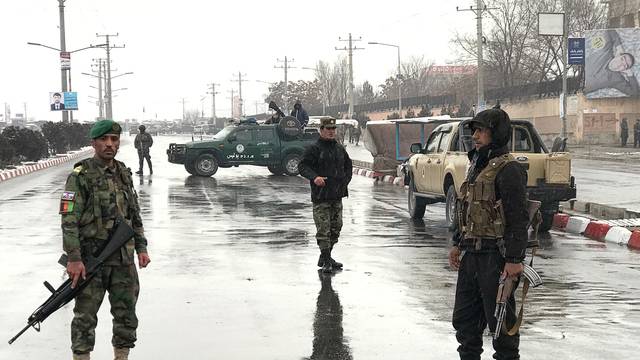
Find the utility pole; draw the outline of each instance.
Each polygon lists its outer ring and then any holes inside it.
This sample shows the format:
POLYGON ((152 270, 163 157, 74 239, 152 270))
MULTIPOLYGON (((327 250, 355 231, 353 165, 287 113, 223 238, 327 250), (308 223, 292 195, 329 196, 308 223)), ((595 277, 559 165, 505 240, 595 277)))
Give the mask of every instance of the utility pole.
POLYGON ((563 0, 563 5, 564 14, 563 25, 562 48, 562 61, 563 65, 562 80, 562 102, 561 121, 562 125, 561 132, 561 138, 567 138, 567 75, 568 71, 567 67, 568 59, 568 22, 566 14, 567 14, 567 0, 563 0))
POLYGON ((112 93, 111 78, 112 80, 111 71, 111 65, 110 50, 114 48, 124 48, 124 46, 116 46, 110 44, 110 37, 117 37, 118 33, 114 34, 96 34, 97 37, 105 37, 106 39, 105 45, 106 53, 106 69, 105 96, 106 118, 113 119, 112 102, 112 93))
POLYGON ((185 119, 185 98, 183 98, 181 99, 182 107, 182 122, 184 125, 185 119))
MULTIPOLYGON (((64 4, 66 0, 58 0, 59 6, 59 16, 60 26, 59 24, 60 32, 60 52, 66 52, 65 22, 64 17, 64 4)), ((61 82, 62 92, 68 92, 67 83, 67 70, 61 67, 61 82)), ((69 115, 67 111, 62 111, 62 119, 63 123, 69 123, 69 115)))
MULTIPOLYGON (((244 80, 242 79, 243 75, 240 71, 239 73, 238 71, 238 80, 237 78, 239 89, 239 108, 240 110, 239 117, 242 117, 244 113, 243 105, 242 90, 242 82, 246 82, 248 80, 244 80)), ((245 77, 247 75, 245 74, 244 74, 245 77)), ((233 81, 237 81, 235 80, 230 80, 233 81)), ((232 108, 232 112, 233 114, 233 110, 232 108)))
POLYGON ((276 59, 278 63, 283 63, 283 66, 274 66, 274 68, 279 69, 284 69, 284 83, 283 102, 284 100, 283 108, 284 114, 288 113, 288 105, 289 101, 288 96, 288 69, 296 68, 289 65, 290 63, 296 61, 293 59, 289 59, 285 55, 284 60, 276 59))
POLYGON ((353 42, 357 41, 361 41, 361 36, 357 39, 353 39, 350 32, 347 39, 343 39, 339 37, 339 41, 348 41, 348 47, 341 48, 335 47, 335 50, 348 51, 349 80, 349 86, 348 90, 349 104, 348 117, 352 119, 354 108, 354 95, 353 72, 353 50, 363 50, 363 48, 358 48, 353 46, 353 42))
POLYGON ((471 11, 476 15, 477 25, 476 23, 477 37, 476 41, 477 51, 477 96, 476 113, 482 111, 486 106, 484 95, 484 82, 483 59, 483 50, 482 19, 485 12, 496 9, 497 8, 488 8, 484 5, 483 0, 475 0, 477 1, 475 9, 472 5, 469 9, 460 9, 456 6, 456 11, 471 11))
POLYGON ((230 91, 231 97, 230 95, 231 103, 231 113, 230 118, 233 118, 234 106, 234 91, 233 87, 230 91))
POLYGON ((207 92, 207 94, 211 94, 212 96, 212 117, 214 126, 215 126, 216 120, 216 110, 215 105, 216 107, 215 101, 216 103, 215 97, 218 93, 215 89, 216 85, 217 85, 219 86, 220 85, 213 82, 209 85, 210 92, 207 92))

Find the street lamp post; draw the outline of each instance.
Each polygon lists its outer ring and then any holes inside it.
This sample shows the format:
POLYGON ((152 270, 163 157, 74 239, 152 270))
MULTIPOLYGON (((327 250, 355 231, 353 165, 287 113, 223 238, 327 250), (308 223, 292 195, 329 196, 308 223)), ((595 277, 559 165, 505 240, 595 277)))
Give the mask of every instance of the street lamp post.
MULTIPOLYGON (((66 92, 71 90, 71 68, 69 64, 68 70, 62 69, 62 82, 61 86, 62 88, 62 92, 66 92), (67 85, 67 76, 66 71, 68 71, 68 88, 67 85)), ((28 45, 44 47, 61 53, 65 52, 65 45, 62 41, 62 49, 58 49, 50 46, 38 43, 31 42, 27 42, 28 45)), ((73 119, 72 111, 69 111, 68 115, 66 110, 62 110, 63 118, 63 122, 69 122, 70 118, 72 123, 73 119)), ((77 52, 88 49, 101 47, 106 44, 100 44, 98 45, 90 45, 86 47, 78 49, 68 52, 68 54, 77 52)), ((61 10, 63 7, 61 4, 61 10)), ((63 19, 61 16, 61 22, 63 19)))
POLYGON ((398 98, 399 114, 401 119, 402 117, 402 88, 401 69, 400 46, 398 45, 384 43, 376 42, 368 42, 368 44, 373 45, 379 45, 384 46, 395 47, 397 50, 397 60, 398 64, 397 66, 398 88, 398 98))

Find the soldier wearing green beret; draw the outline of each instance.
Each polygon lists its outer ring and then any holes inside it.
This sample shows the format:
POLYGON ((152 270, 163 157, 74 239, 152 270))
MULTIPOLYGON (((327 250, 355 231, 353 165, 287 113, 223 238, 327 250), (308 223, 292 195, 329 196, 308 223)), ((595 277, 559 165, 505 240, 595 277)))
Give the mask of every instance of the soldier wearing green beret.
POLYGON ((121 128, 119 124, 111 120, 100 120, 90 130, 91 143, 95 151, 95 156, 76 163, 72 172, 68 177, 61 199, 60 212, 62 219, 63 247, 68 257, 67 272, 75 287, 78 280, 85 277, 84 260, 102 246, 107 239, 117 217, 123 218, 135 231, 134 237, 117 253, 107 260, 101 271, 75 299, 74 316, 71 326, 73 360, 88 360, 94 347, 98 310, 107 291, 113 317, 113 332, 112 343, 116 360, 128 359, 129 350, 134 347, 138 322, 135 309, 139 291, 139 282, 134 260, 136 252, 140 269, 146 267, 150 261, 136 193, 133 184, 131 170, 115 158, 119 148, 121 128))

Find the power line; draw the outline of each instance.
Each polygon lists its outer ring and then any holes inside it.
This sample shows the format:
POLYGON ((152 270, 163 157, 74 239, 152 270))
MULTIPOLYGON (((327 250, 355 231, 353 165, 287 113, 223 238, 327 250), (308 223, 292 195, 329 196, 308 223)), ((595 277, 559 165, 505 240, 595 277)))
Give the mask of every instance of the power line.
POLYGON ((347 39, 343 39, 339 37, 339 41, 347 41, 349 45, 342 48, 335 47, 335 50, 348 51, 349 80, 349 86, 348 90, 349 94, 349 102, 348 117, 352 118, 353 114, 354 104, 354 95, 353 72, 353 50, 362 50, 365 48, 360 48, 353 46, 353 42, 362 40, 361 36, 357 39, 353 39, 350 32, 347 39))
POLYGON ((279 63, 283 63, 283 65, 281 66, 274 66, 274 68, 279 69, 284 69, 284 88, 283 99, 284 103, 282 105, 285 113, 289 112, 288 111, 288 70, 295 67, 290 66, 289 63, 296 61, 294 59, 290 59, 286 56, 285 55, 284 60, 277 59, 275 60, 279 63))

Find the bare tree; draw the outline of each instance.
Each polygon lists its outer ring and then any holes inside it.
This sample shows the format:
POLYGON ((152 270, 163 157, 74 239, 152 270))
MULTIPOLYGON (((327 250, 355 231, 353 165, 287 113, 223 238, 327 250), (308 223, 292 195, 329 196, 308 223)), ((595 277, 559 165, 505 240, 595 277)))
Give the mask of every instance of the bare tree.
MULTIPOLYGON (((488 87, 506 87, 555 79, 561 75, 561 43, 559 37, 543 37, 537 35, 538 12, 563 12, 563 0, 522 1, 514 0, 488 0, 487 5, 492 8, 485 22, 486 35, 484 60, 488 87)), ((582 35, 585 30, 600 28, 606 24, 605 5, 596 0, 566 0, 567 7, 564 11, 569 19, 569 33, 573 35, 582 35)), ((457 34, 451 42, 458 46, 460 62, 474 62, 477 55, 475 36, 457 34)), ((576 68, 573 72, 578 74, 580 69, 576 68)))

